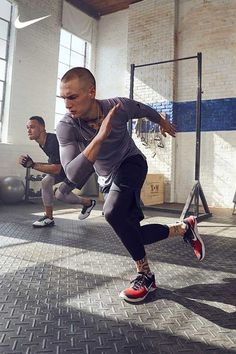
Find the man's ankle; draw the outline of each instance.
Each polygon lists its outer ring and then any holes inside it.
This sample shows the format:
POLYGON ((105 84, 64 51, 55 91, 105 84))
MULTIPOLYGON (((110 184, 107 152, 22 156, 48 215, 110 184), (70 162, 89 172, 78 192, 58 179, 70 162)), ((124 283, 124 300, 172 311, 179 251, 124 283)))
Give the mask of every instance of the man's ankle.
POLYGON ((184 236, 185 233, 188 227, 184 222, 180 222, 172 225, 169 225, 169 233, 168 237, 183 236, 184 236))
POLYGON ((149 264, 148 263, 146 255, 144 258, 137 261, 136 262, 137 271, 138 273, 142 273, 146 275, 147 274, 150 272, 149 264))

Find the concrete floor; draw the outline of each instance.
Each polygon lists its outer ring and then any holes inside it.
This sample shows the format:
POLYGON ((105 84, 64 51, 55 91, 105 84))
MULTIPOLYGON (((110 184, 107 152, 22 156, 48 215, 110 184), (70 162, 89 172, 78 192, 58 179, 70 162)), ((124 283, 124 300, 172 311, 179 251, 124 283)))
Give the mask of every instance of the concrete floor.
MULTIPOLYGON (((102 205, 98 204, 89 218, 83 221, 78 220, 79 211, 68 205, 56 203, 56 227, 44 229, 34 229, 31 225, 42 213, 40 199, 32 203, 23 203, 12 206, 0 205, 0 353, 58 353, 82 354, 99 353, 128 353, 133 354, 150 353, 236 353, 236 216, 231 216, 231 210, 212 210, 213 217, 201 222, 198 227, 206 245, 206 259, 199 263, 194 257, 191 249, 179 238, 169 239, 146 247, 151 267, 155 273, 158 289, 155 293, 150 294, 144 303, 134 305, 122 301, 118 296, 119 292, 128 285, 135 275, 134 265, 122 244, 101 215, 102 205)), ((164 223, 176 222, 177 215, 149 210, 145 210, 145 223, 157 222, 164 223)))

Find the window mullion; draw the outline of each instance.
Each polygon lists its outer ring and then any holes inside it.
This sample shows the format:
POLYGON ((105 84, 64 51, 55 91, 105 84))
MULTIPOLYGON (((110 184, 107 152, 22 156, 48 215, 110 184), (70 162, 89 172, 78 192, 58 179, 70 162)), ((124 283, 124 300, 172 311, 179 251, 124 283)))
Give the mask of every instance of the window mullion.
POLYGON ((10 40, 11 32, 11 25, 13 8, 11 5, 10 13, 10 17, 9 21, 5 19, 1 19, 8 23, 8 27, 6 49, 6 55, 5 59, 2 59, 6 62, 4 80, 1 80, 2 83, 3 81, 3 89, 2 102, 0 114, 0 124, 1 122, 0 131, 1 129, 2 123, 2 119, 5 105, 6 89, 7 71, 8 62, 9 56, 10 40))
MULTIPOLYGON (((61 56, 58 60, 58 79, 60 80, 63 73, 62 70, 68 66, 70 70, 73 66, 79 66, 84 65, 82 66, 86 67, 87 61, 87 54, 88 46, 87 48, 88 43, 61 28, 60 46, 59 44, 61 56), (69 50, 69 53, 63 53, 62 47, 69 50), (78 38, 82 44, 78 45, 77 40, 78 38), (73 39, 75 39, 75 43, 73 43, 73 39), (78 65, 77 64, 78 59, 78 65), (73 45, 73 50, 72 48, 73 45), (61 62, 61 67, 60 65, 61 62)), ((61 110, 61 104, 57 102, 58 106, 55 112, 55 127, 59 116, 63 116, 65 114, 61 110)), ((56 94, 56 100, 60 97, 56 94)), ((58 90, 58 85, 57 88, 58 90)))

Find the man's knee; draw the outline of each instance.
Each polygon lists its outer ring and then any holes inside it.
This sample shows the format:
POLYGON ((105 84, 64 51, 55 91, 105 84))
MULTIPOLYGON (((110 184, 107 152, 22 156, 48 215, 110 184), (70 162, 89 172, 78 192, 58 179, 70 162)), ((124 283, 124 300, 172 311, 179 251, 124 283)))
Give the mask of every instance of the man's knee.
POLYGON ((55 178, 53 176, 47 175, 42 179, 41 184, 43 190, 47 190, 52 188, 55 182, 55 178))
POLYGON ((104 216, 107 222, 111 225, 114 225, 112 224, 117 223, 118 216, 117 209, 114 207, 107 207, 105 205, 103 210, 104 216))
POLYGON ((54 193, 55 198, 60 201, 64 201, 65 197, 63 193, 61 193, 61 192, 58 187, 54 193))

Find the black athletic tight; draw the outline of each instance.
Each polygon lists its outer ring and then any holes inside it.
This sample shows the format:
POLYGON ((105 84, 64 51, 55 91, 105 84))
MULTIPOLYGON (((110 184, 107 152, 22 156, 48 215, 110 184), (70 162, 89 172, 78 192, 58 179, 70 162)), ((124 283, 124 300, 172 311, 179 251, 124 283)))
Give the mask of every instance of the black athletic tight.
POLYGON ((140 221, 143 215, 139 203, 140 192, 147 173, 147 164, 145 159, 140 155, 136 155, 126 159, 121 165, 114 179, 109 191, 105 190, 104 216, 121 240, 135 261, 145 258, 145 250, 144 245, 150 244, 159 241, 168 237, 169 231, 168 226, 159 224, 152 224, 140 226, 140 221))

